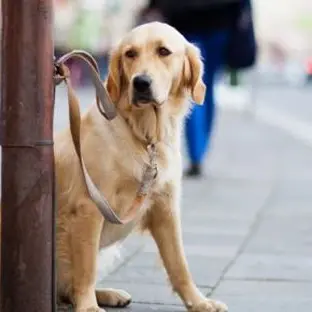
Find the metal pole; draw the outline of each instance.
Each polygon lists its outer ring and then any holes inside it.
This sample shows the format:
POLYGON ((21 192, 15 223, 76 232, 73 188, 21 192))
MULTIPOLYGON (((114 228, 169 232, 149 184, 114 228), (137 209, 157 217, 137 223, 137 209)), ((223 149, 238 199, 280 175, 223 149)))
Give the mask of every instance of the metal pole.
POLYGON ((54 291, 54 214, 53 210, 54 188, 53 121, 54 86, 53 81, 52 0, 2 0, 3 28, 2 34, 1 117, 0 129, 2 150, 2 203, 1 274, 1 293, 0 304, 1 312, 50 312, 55 311, 54 291))

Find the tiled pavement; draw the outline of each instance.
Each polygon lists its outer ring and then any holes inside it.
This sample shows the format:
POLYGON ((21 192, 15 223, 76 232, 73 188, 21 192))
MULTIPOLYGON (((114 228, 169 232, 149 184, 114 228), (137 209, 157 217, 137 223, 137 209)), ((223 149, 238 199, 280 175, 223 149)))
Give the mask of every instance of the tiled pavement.
MULTIPOLYGON (((299 143, 278 130, 257 122, 250 116, 220 111, 212 150, 208 158, 205 178, 199 181, 184 180, 182 213, 184 244, 191 271, 197 284, 205 294, 228 303, 231 312, 279 312, 310 311, 312 304, 312 168, 312 150, 299 143)), ((132 236, 126 241, 122 253, 122 260, 109 276, 99 275, 98 286, 123 288, 133 295, 133 303, 126 309, 107 309, 108 312, 117 311, 141 312, 158 311, 165 312, 186 311, 179 299, 172 292, 160 265, 154 243, 147 237, 132 236)))

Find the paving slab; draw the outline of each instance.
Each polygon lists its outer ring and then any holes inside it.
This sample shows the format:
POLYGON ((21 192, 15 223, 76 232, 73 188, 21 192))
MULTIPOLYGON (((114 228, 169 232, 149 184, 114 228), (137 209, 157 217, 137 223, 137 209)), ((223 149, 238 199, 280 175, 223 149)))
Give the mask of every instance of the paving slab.
POLYGON ((217 298, 227 303, 229 307, 229 311, 234 312, 248 311, 257 312, 270 311, 277 312, 310 311, 310 306, 312 302, 311 294, 312 292, 312 283, 288 282, 280 282, 276 281, 272 282, 268 281, 231 281, 225 280, 215 292, 211 298, 217 298))
MULTIPOLYGON (((266 311, 275 312, 285 312, 306 311, 310 311, 312 302, 312 299, 307 298, 303 299, 297 298, 272 298, 268 299, 265 295, 261 298, 256 298, 245 296, 240 297, 230 296, 222 296, 222 301, 227 303, 230 312, 262 312, 266 311)), ((218 296, 216 299, 220 299, 218 296)), ((145 310, 148 311, 153 311, 151 310, 145 310)))
POLYGON ((250 254, 244 253, 227 273, 224 279, 239 279, 270 280, 301 281, 308 281, 312 282, 312 260, 310 257, 298 256, 273 255, 271 254, 250 254))
POLYGON ((312 220, 310 216, 311 212, 304 211, 301 216, 295 216, 288 212, 285 206, 285 211, 283 216, 280 215, 280 211, 277 215, 273 214, 268 218, 265 217, 252 238, 246 247, 246 253, 257 255, 260 254, 270 254, 275 256, 292 257, 304 257, 312 259, 312 220))

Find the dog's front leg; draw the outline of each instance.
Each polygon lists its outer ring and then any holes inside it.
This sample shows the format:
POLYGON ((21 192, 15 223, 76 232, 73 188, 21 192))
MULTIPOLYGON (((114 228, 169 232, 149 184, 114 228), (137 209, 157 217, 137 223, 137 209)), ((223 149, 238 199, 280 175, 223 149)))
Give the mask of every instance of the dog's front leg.
POLYGON ((178 293, 188 310, 194 312, 223 312, 227 311, 227 307, 222 303, 207 299, 201 293, 195 285, 189 271, 185 255, 182 242, 181 226, 179 208, 179 200, 180 196, 178 188, 172 185, 167 188, 165 195, 157 197, 147 219, 147 225, 157 245, 174 291, 178 293))
POLYGON ((71 254, 72 274, 72 289, 71 300, 75 307, 75 312, 99 312, 104 310, 99 308, 96 298, 95 286, 96 280, 97 257, 99 246, 100 235, 103 223, 103 218, 96 207, 91 200, 83 199, 73 208, 70 223, 70 236, 69 241, 71 254))

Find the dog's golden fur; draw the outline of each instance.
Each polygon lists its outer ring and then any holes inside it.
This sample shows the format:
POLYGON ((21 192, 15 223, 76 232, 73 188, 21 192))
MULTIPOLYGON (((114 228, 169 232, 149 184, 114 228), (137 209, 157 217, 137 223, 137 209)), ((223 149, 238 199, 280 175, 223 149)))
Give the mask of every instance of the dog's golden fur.
POLYGON ((189 108, 189 94, 196 103, 202 103, 205 95, 205 86, 202 80, 203 68, 199 50, 174 29, 168 25, 156 22, 137 27, 127 35, 111 54, 108 76, 105 82, 108 91, 118 111, 118 115, 112 122, 104 119, 94 104, 84 116, 82 122, 82 146, 84 161, 93 180, 103 193, 116 213, 121 216, 127 211, 134 197, 142 176, 143 169, 148 160, 146 145, 151 142, 156 143, 157 155, 158 175, 146 202, 134 222, 125 226, 113 225, 105 221, 95 205, 90 199, 86 191, 80 166, 72 142, 69 129, 59 134, 55 137, 55 158, 57 182, 57 246, 58 292, 59 296, 70 300, 75 306, 75 311, 103 311, 97 305, 124 306, 130 302, 130 295, 120 290, 107 289, 95 290, 97 255, 98 251, 124 238, 136 227, 150 232, 157 245, 172 286, 182 299, 189 311, 205 312, 226 311, 225 305, 205 298, 196 287, 189 272, 182 245, 179 210, 180 206, 180 189, 182 168, 180 150, 182 121, 189 108), (143 73, 151 78, 152 102, 133 105, 133 77, 143 73))

